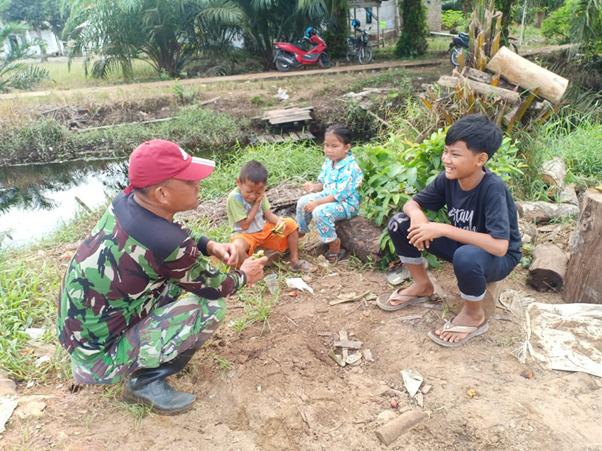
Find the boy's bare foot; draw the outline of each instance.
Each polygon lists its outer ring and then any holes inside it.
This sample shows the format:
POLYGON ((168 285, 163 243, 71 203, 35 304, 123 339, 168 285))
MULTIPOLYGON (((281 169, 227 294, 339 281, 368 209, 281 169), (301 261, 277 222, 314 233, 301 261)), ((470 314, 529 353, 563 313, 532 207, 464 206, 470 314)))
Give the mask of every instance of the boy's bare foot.
POLYGON ((395 295, 395 299, 388 301, 389 305, 394 307, 403 304, 412 300, 418 297, 430 296, 434 294, 434 286, 430 283, 426 284, 418 284, 414 282, 409 286, 398 291, 395 295))
MULTIPOLYGON (((485 313, 480 302, 473 306, 471 302, 465 301, 464 306, 458 315, 451 321, 452 325, 461 326, 465 326, 480 327, 485 321, 485 313)), ((459 332, 444 331, 440 328, 434 332, 440 338, 445 341, 452 343, 463 341, 469 333, 459 332)))

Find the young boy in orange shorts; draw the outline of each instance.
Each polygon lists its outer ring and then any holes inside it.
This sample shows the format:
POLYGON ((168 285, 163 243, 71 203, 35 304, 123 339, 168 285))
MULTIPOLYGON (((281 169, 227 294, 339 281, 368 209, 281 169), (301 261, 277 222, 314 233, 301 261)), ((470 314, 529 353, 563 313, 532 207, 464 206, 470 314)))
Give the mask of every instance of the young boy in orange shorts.
POLYGON ((298 254, 299 226, 293 218, 280 218, 271 211, 269 202, 265 194, 268 172, 264 165, 255 160, 251 160, 243 166, 239 175, 236 179, 237 187, 228 195, 227 204, 227 214, 232 231, 231 242, 238 247, 239 255, 243 256, 240 263, 249 256, 253 254, 258 247, 284 252, 288 248, 290 255, 291 270, 297 272, 310 272, 311 266, 307 261, 299 259, 298 254))

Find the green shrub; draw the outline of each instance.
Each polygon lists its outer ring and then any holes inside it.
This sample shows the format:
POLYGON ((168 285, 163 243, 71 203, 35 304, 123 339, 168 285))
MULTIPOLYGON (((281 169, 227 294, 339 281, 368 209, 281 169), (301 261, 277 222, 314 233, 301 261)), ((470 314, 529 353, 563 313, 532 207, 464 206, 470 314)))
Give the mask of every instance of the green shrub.
POLYGON ((564 5, 553 12, 542 22, 542 33, 544 37, 563 43, 567 43, 570 39, 571 17, 572 16, 573 0, 568 0, 564 5))
POLYGON ((442 24, 444 28, 449 29, 454 28, 458 28, 465 29, 466 23, 463 12, 464 11, 449 10, 442 12, 442 24))
POLYGON ((421 0, 404 0, 400 6, 402 14, 403 26, 402 33, 396 45, 395 54, 399 57, 414 57, 425 54, 428 47, 427 39, 429 32, 426 17, 426 7, 421 0))
MULTIPOLYGON (((370 143, 355 149, 359 164, 364 174, 364 179, 361 190, 362 198, 362 215, 373 220, 378 226, 384 226, 393 214, 402 210, 404 204, 431 182, 442 170, 441 156, 443 152, 446 130, 440 129, 419 144, 407 140, 404 135, 391 135, 388 140, 381 143, 370 143)), ((487 165, 494 172, 507 182, 514 176, 522 175, 521 168, 526 166, 519 156, 517 148, 507 136, 498 151, 487 165)), ((385 229, 381 237, 381 247, 386 253, 384 260, 385 264, 395 258, 394 247, 385 229)), ((437 212, 426 212, 430 219, 441 222, 448 221, 444 210, 437 212)))

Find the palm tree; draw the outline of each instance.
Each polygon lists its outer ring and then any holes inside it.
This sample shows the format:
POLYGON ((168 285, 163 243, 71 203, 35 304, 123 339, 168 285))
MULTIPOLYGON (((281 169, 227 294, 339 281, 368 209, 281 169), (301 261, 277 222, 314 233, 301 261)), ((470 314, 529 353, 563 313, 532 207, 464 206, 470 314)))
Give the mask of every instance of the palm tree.
POLYGON ((602 0, 576 0, 573 5, 571 25, 571 34, 573 42, 583 44, 587 50, 599 53, 602 52, 602 0))
MULTIPOLYGON (((28 89, 35 85, 41 81, 48 78, 48 71, 44 68, 25 63, 18 61, 32 56, 32 47, 39 44, 37 41, 28 42, 18 39, 11 42, 9 50, 5 51, 3 47, 0 47, 0 92, 6 92, 12 88, 19 89, 28 89)), ((0 26, 0 45, 7 41, 11 35, 20 36, 29 28, 25 25, 14 23, 7 23, 0 26)))
POLYGON ((202 48, 209 28, 215 33, 216 28, 236 25, 242 22, 244 12, 231 0, 66 0, 71 2, 71 15, 65 27, 64 36, 73 42, 69 57, 83 53, 86 57, 86 66, 96 54, 101 57, 93 63, 92 74, 97 77, 105 77, 110 70, 120 66, 126 79, 132 76, 132 59, 141 59, 147 61, 159 72, 164 72, 173 77, 178 76, 185 64, 195 57, 202 48))

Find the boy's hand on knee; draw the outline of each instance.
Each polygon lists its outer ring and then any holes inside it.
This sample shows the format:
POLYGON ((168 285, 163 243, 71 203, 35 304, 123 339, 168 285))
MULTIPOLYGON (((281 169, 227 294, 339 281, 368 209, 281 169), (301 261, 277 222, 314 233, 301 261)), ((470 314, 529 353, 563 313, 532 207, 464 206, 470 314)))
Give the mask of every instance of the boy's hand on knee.
POLYGON ((432 222, 426 222, 428 223, 414 224, 411 225, 408 231, 408 235, 409 243, 421 250, 428 249, 432 240, 441 237, 444 233, 444 224, 432 222))

